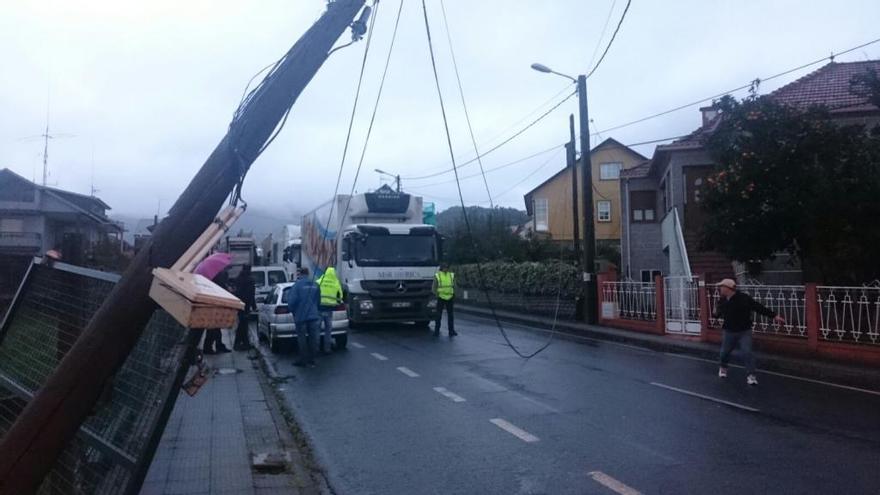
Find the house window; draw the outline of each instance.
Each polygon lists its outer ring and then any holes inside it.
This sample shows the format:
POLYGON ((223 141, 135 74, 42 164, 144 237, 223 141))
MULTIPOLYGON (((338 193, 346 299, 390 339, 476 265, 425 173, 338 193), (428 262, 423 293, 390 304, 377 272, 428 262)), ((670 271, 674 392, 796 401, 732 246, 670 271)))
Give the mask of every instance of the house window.
POLYGON ((618 180, 620 176, 620 172, 622 168, 622 163, 616 162, 610 163, 604 163, 600 164, 600 180, 618 180))
POLYGON ((641 270, 641 282, 654 282, 655 278, 662 275, 661 270, 641 270))
POLYGON ((543 198, 534 200, 535 220, 535 231, 545 232, 549 230, 549 219, 548 200, 543 198))
POLYGON ((630 194, 630 202, 631 218, 633 222, 654 222, 656 218, 656 191, 632 191, 630 194))
POLYGON ((611 201, 597 201, 597 218, 599 222, 611 222, 611 201))

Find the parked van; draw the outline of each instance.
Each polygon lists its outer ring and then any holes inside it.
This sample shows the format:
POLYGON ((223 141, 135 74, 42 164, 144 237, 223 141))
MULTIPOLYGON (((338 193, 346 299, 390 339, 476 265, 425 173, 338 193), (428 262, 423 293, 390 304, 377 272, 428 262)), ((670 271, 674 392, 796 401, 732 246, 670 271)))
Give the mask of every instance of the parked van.
POLYGON ((265 302, 267 297, 276 285, 290 282, 290 277, 286 270, 283 266, 253 266, 251 270, 251 276, 255 285, 255 301, 258 309, 265 302))

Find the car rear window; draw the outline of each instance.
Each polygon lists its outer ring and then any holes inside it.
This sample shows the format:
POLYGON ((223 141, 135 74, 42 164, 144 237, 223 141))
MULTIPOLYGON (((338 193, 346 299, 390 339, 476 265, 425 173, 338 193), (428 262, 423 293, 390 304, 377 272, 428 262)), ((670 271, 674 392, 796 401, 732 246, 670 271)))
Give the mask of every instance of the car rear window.
POLYGON ((266 285, 266 276, 265 272, 261 271, 251 271, 251 277, 254 283, 257 287, 266 285))
POLYGON ((286 275, 284 271, 277 270, 268 272, 268 281, 269 281, 268 285, 275 285, 281 283, 286 283, 287 279, 286 275))
POLYGON ((287 304, 288 302, 288 298, 292 287, 289 287, 284 289, 281 296, 281 300, 280 304, 287 304))

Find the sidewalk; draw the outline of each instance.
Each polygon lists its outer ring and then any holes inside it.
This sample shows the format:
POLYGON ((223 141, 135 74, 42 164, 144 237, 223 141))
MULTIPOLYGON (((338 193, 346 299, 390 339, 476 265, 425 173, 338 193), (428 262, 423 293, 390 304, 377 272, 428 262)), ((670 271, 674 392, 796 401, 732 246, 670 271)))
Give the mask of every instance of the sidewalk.
MULTIPOLYGON (((715 361, 718 357, 718 346, 714 344, 670 336, 655 335, 570 321, 559 320, 556 325, 556 329, 562 336, 619 342, 671 353, 687 354, 715 361)), ((847 386, 862 387, 880 392, 880 369, 816 360, 811 360, 775 354, 756 352, 759 370, 796 375, 817 380, 825 380, 847 386)), ((546 330, 553 327, 553 318, 519 313, 511 311, 496 309, 495 313, 501 320, 535 327, 546 330)), ((457 303, 456 310, 461 313, 492 319, 492 312, 487 308, 457 303)))
POLYGON ((141 491, 142 495, 171 494, 202 495, 225 494, 262 495, 287 494, 320 494, 328 492, 318 476, 314 476, 309 463, 300 450, 261 369, 255 351, 205 356, 214 373, 193 398, 181 391, 163 435, 141 491), (269 454, 268 463, 261 463, 260 454, 269 454))

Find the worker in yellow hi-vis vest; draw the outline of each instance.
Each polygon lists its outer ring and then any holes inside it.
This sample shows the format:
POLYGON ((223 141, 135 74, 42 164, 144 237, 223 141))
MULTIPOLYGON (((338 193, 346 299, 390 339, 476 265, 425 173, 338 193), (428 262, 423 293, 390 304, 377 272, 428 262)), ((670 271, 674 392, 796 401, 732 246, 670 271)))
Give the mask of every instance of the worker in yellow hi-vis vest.
POLYGON ((455 337, 457 333, 454 328, 454 308, 455 290, 454 273, 450 271, 447 263, 441 263, 439 270, 435 275, 435 279, 433 285, 433 292, 438 297, 437 306, 437 314, 434 331, 434 336, 439 336, 443 310, 445 308, 447 312, 449 337, 455 337))

